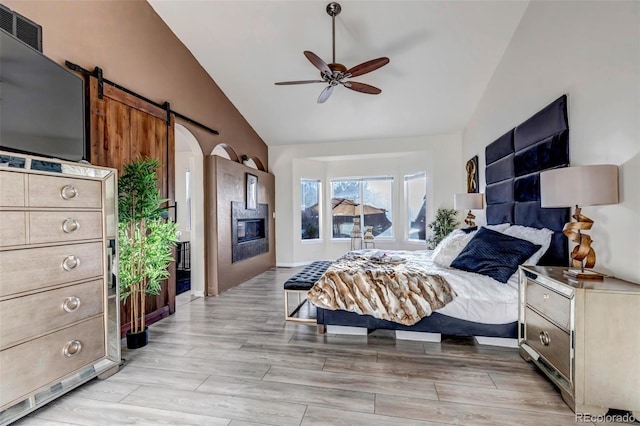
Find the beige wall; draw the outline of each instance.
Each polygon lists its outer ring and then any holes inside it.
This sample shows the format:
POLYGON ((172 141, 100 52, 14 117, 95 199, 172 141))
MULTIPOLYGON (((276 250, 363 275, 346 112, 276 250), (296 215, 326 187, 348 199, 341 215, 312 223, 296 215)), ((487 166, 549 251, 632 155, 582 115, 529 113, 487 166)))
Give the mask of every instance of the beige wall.
POLYGON ((426 248, 424 244, 404 241, 404 230, 406 226, 406 216, 404 194, 404 175, 422 172, 427 174, 427 206, 426 217, 427 223, 432 221, 438 208, 453 208, 453 193, 465 191, 463 176, 464 164, 459 167, 451 166, 459 163, 461 156, 461 135, 453 134, 390 139, 364 140, 318 144, 278 145, 270 148, 271 158, 270 170, 276 175, 277 233, 277 265, 285 267, 297 266, 321 259, 332 260, 342 255, 350 249, 350 241, 331 240, 330 191, 330 179, 337 178, 371 176, 393 176, 395 181, 393 207, 394 239, 389 241, 376 241, 376 248, 409 250, 426 248), (323 186, 322 240, 312 242, 300 240, 301 219, 300 212, 300 178, 320 179, 323 186))
POLYGON ((640 25, 640 3, 635 1, 597 2, 562 1, 532 1, 529 5, 463 135, 462 161, 479 154, 481 193, 484 189, 484 147, 561 95, 568 94, 571 165, 614 164, 619 165, 620 203, 615 205, 583 206, 582 213, 595 221, 593 228, 587 232, 594 240, 593 247, 597 254, 596 270, 640 283, 640 145, 640 25))
POLYGON ((103 69, 104 77, 159 103, 170 102, 172 109, 219 131, 220 135, 215 137, 189 125, 203 149, 203 154, 208 155, 216 144, 224 142, 232 146, 237 153, 257 157, 268 168, 268 148, 240 113, 189 52, 156 14, 146 1, 139 0, 117 1, 38 1, 2 0, 4 5, 41 25, 43 29, 43 50, 45 55, 62 65, 67 60, 90 70, 97 66, 103 69))
POLYGON ((275 178, 272 174, 253 169, 239 163, 217 156, 206 157, 205 178, 207 182, 205 199, 207 215, 206 245, 207 249, 206 257, 207 283, 206 295, 217 295, 275 266, 276 258, 275 236, 276 232, 274 215, 275 199, 275 178), (233 263, 231 250, 232 244, 232 201, 245 201, 245 175, 248 171, 258 177, 258 203, 268 205, 268 230, 269 252, 254 257, 233 263))

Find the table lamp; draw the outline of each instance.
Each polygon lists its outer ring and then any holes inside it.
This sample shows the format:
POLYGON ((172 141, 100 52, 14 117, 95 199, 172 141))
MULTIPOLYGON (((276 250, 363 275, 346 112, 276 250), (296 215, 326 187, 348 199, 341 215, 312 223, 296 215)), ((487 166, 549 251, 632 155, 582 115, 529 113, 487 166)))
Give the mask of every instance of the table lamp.
POLYGON ((454 196, 454 209, 461 210, 468 209, 467 215, 464 221, 465 224, 470 227, 476 226, 474 220, 476 216, 472 214, 471 210, 478 210, 483 209, 484 205, 484 199, 482 193, 455 193, 454 196))
POLYGON ((572 241, 579 244, 571 251, 572 267, 577 269, 568 269, 567 274, 581 279, 586 278, 602 279, 602 275, 592 271, 585 271, 585 268, 593 268, 596 261, 595 252, 591 246, 592 241, 591 237, 583 232, 592 228, 594 222, 589 218, 581 214, 581 206, 592 206, 618 203, 618 167, 614 165, 585 165, 587 166, 566 167, 545 171, 540 174, 541 207, 570 207, 575 205, 575 212, 572 216, 576 222, 569 222, 564 226, 563 233, 572 241))

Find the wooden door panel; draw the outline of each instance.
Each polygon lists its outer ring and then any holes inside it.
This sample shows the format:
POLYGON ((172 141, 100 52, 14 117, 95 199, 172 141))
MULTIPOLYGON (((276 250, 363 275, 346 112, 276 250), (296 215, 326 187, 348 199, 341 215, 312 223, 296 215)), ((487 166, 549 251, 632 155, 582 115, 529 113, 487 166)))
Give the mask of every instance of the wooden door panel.
MULTIPOLYGON (((167 114, 165 110, 138 98, 115 87, 104 84, 104 96, 100 100, 98 96, 98 80, 89 76, 90 97, 89 101, 90 109, 90 160, 92 164, 116 168, 122 174, 122 166, 139 156, 159 159, 158 175, 161 197, 169 200, 168 205, 174 205, 174 178, 173 173, 174 151, 174 132, 173 121, 168 125, 166 120, 167 114)), ((173 262, 169 268, 170 278, 162 284, 162 290, 159 295, 147 297, 146 303, 147 313, 147 323, 150 324, 175 311, 175 265, 173 262)), ((121 309, 121 323, 125 331, 129 320, 129 309, 121 309)))

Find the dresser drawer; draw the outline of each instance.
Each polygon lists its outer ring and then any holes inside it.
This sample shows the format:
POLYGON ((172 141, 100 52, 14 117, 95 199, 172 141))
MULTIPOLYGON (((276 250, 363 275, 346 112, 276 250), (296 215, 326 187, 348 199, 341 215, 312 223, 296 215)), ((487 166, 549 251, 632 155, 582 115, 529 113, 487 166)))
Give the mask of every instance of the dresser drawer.
POLYGON ((28 193, 29 206, 34 207, 89 208, 100 208, 102 203, 102 185, 100 181, 87 180, 64 177, 37 175, 29 175, 28 193))
POLYGON ((526 300, 527 304, 534 308, 561 327, 568 331, 570 326, 571 304, 571 299, 564 296, 549 289, 530 279, 527 279, 526 286, 526 300))
POLYGON ((4 406, 9 403, 30 393, 34 390, 53 382, 76 370, 101 358, 105 355, 103 317, 97 317, 77 324, 59 331, 5 350, 0 352, 0 406, 4 406))
POLYGON ((0 171, 0 207, 20 207, 25 206, 25 176, 23 173, 0 171))
POLYGON ((543 357, 552 364, 554 368, 564 375, 567 380, 570 380, 570 338, 569 334, 556 326, 534 311, 527 307, 525 311, 525 342, 532 347, 543 357))
POLYGON ((18 245, 22 245, 26 244, 26 213, 17 211, 0 211, 0 247, 4 247, 18 245))
POLYGON ((51 211, 43 212, 33 211, 29 213, 29 227, 30 235, 29 240, 30 244, 73 241, 91 239, 102 239, 102 221, 100 212, 83 212, 51 211))
POLYGON ((104 275, 102 243, 98 242, 50 247, 25 249, 6 251, 0 251, 0 297, 6 296, 17 293, 24 292, 73 281, 78 281, 101 277, 104 275))
POLYGON ((35 337, 99 314, 103 311, 103 280, 95 280, 90 282, 65 287, 7 300, 0 302, 0 349, 4 349, 22 341, 30 340, 35 337))

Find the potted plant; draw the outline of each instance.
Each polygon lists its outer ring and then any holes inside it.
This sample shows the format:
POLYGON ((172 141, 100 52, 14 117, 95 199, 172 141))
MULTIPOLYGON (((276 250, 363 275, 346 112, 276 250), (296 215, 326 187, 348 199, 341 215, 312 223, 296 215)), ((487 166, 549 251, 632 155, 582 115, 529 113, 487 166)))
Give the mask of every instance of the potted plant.
POLYGON ((459 223, 456 217, 458 212, 456 210, 452 209, 438 208, 434 221, 428 224, 428 227, 433 230, 433 235, 426 240, 429 249, 435 249, 439 242, 443 240, 448 234, 452 232, 459 223))
POLYGON ((119 197, 118 202, 119 214, 119 284, 121 301, 128 302, 131 323, 126 335, 128 348, 133 349, 147 345, 148 339, 147 328, 145 322, 145 303, 146 295, 158 295, 161 289, 161 282, 169 276, 168 267, 172 259, 172 248, 176 242, 176 224, 162 217, 166 210, 161 205, 167 200, 161 199, 156 172, 159 160, 138 158, 134 161, 123 166, 123 173, 119 179, 119 197))

